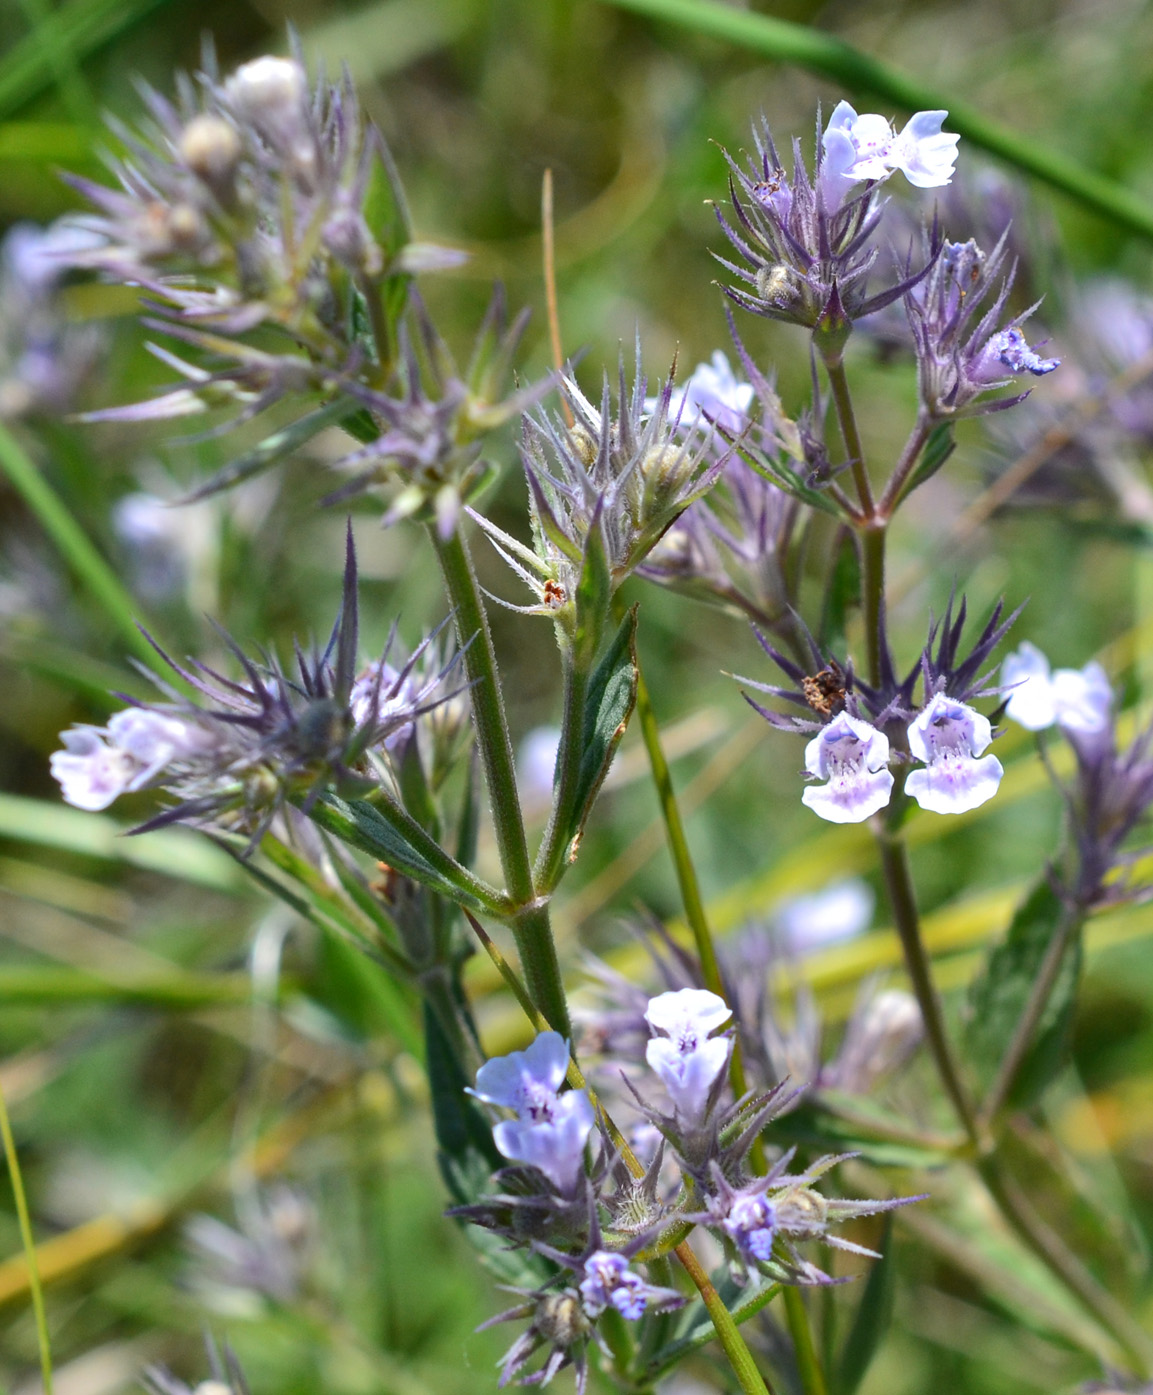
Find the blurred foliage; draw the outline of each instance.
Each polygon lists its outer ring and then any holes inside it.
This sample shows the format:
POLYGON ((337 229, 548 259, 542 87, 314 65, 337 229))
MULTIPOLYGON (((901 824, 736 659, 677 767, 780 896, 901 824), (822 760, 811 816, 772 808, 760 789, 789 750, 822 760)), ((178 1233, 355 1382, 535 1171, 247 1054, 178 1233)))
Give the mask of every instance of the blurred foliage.
MULTIPOLYGON (((381 1003, 338 942, 274 909, 225 857, 179 831, 123 840, 111 821, 60 807, 46 759, 69 722, 104 719, 107 689, 142 691, 125 639, 11 488, 0 483, 0 785, 0 1081, 11 1106, 42 1250, 60 1390, 102 1395, 134 1388, 140 1366, 159 1359, 198 1379, 205 1323, 235 1346, 256 1395, 489 1390, 504 1334, 472 1330, 501 1303, 442 1210, 420 1074, 394 1031, 396 1003, 381 1003), (188 1217, 205 1210, 236 1226, 262 1179, 288 1178, 315 1211, 307 1279, 289 1300, 258 1299, 207 1277, 185 1238, 188 1217)), ((450 341, 467 344, 495 277, 534 311, 523 371, 547 367, 539 227, 542 172, 555 177, 559 297, 566 348, 588 347, 579 373, 591 385, 639 327, 650 373, 689 367, 728 341, 710 253, 721 241, 706 201, 725 196, 720 143, 736 150, 762 109, 779 137, 810 141, 814 111, 848 93, 725 44, 586 0, 201 0, 23 0, 0 8, 0 220, 47 220, 75 205, 57 169, 99 170, 103 112, 133 120, 137 76, 166 91, 211 34, 224 68, 284 43, 293 24, 312 62, 349 65, 406 178, 418 235, 468 247, 470 265, 427 285, 428 302, 450 341)), ((153 549, 128 544, 116 509, 140 490, 172 499, 225 462, 237 443, 171 444, 146 427, 40 420, 14 429, 20 443, 170 650, 220 658, 210 613, 244 641, 276 646, 325 624, 339 597, 342 517, 317 510, 334 444, 322 436, 282 476, 179 513, 153 549)), ((896 632, 907 662, 956 581, 980 615, 1001 595, 1031 601, 1018 633, 1074 664, 1099 653, 1136 698, 1153 692, 1153 519, 1118 520, 1053 459, 1037 470, 1029 507, 981 508, 985 488, 1031 440, 964 427, 956 454, 900 518, 892 545, 896 632)), ((784 1, 771 12, 841 37, 1153 200, 1153 22, 1140 0, 784 1)), ((864 830, 816 828, 795 797, 800 748, 748 716, 728 672, 762 672, 745 624, 633 581, 642 663, 670 748, 704 890, 722 931, 871 863, 864 830)), ((1037 1161, 1037 1177, 1091 1194, 1078 1239, 1141 1320, 1149 1316, 1148 1231, 1153 1222, 1153 911, 1137 907, 1091 925, 1072 1055, 1045 1108, 1062 1156, 1037 1161)), ((1075 1317, 979 1214, 949 1235, 932 1207, 897 1217, 894 1321, 859 1389, 863 1392, 1062 1390, 1102 1372, 1078 1351, 1075 1317)), ((999 798, 976 814, 945 822, 921 815, 910 828, 928 939, 957 1011, 984 942, 1000 934, 1056 838, 1060 813, 1032 746, 1014 732, 997 747, 1009 771, 999 798)), ((680 904, 633 732, 556 910, 571 983, 587 946, 646 972, 622 919, 640 902, 671 918, 680 904)), ((1017 211, 1021 308, 1044 290, 1041 320, 1059 352, 1075 359, 1078 283, 1108 271, 1147 286, 1149 247, 1075 204, 1000 169, 1017 211)), ((363 577, 364 649, 379 648, 395 615, 407 640, 441 617, 436 574, 415 533, 379 531, 369 512, 354 519, 363 577)), ((110 334, 88 405, 134 400, 163 379, 120 292, 82 285, 69 292, 75 317, 104 322, 110 334)), ((558 717, 550 627, 496 609, 492 617, 517 736, 558 717)), ((865 434, 878 458, 897 449, 913 402, 910 365, 861 338, 849 355, 865 434)), ((36 1346, 8 1193, 0 1210, 0 1390, 31 1392, 36 1346)), ((883 928, 806 964, 834 1021, 867 971, 898 966, 894 936, 883 928)), ((799 407, 811 372, 801 332, 760 321, 740 326, 758 360, 775 364, 785 409, 799 407)), ((526 1028, 486 965, 470 973, 489 1050, 516 1045, 526 1028)), ((945 212, 979 224, 989 167, 962 145, 963 177, 945 212)), ((510 432, 495 518, 520 533, 525 499, 510 432)), ((1084 384, 1070 372, 1051 398, 1073 410, 1084 384)), ((502 568, 478 546, 486 585, 508 595, 502 568)), ((833 1297, 846 1332, 859 1296, 860 1284, 833 1297)), ((720 1380, 707 1352, 685 1370, 720 1380)))

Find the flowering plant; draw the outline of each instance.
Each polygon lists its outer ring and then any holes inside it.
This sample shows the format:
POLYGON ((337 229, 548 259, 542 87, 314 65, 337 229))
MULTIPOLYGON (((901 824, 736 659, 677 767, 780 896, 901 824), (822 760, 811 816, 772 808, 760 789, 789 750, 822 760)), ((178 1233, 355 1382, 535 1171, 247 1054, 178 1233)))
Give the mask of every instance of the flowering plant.
MULTIPOLYGON (((211 53, 171 99, 145 88, 143 124, 122 130, 112 186, 86 176, 71 181, 88 205, 33 243, 26 231, 6 252, 57 374, 49 383, 13 352, 7 415, 35 420, 81 392, 98 339, 63 321, 57 297, 74 282, 138 299, 168 382, 150 397, 81 412, 76 429, 125 434, 188 416, 212 423, 190 445, 223 453, 179 505, 259 532, 261 498, 292 499, 293 461, 308 456, 309 513, 347 509, 338 614, 321 641, 295 641, 291 661, 216 628, 209 657, 181 660, 160 625, 134 638, 150 679, 65 729, 47 763, 67 805, 96 816, 124 800, 143 839, 193 834, 307 926, 361 1005, 356 1081, 381 1080, 396 1113, 427 1096, 451 1223, 514 1302, 479 1328, 516 1324, 494 1381, 544 1386, 570 1368, 582 1395, 594 1370, 621 1392, 644 1392, 705 1352, 723 1389, 853 1395, 871 1362, 906 1236, 946 1257, 982 1292, 996 1268, 963 1233, 971 1213, 1036 1279, 1038 1318, 1122 1381, 1149 1377, 1151 1340, 1073 1243, 1079 1202, 1042 1125, 1068 1057, 1087 925, 1148 895, 1148 872, 1135 840, 1153 802, 1153 732, 1126 713, 1129 691, 1097 660, 1064 669, 1014 633, 1021 611, 952 592, 936 613, 894 578, 893 543, 945 494, 955 444, 1037 411, 1063 363, 1036 335, 1008 225, 978 236, 946 200, 969 155, 942 109, 915 111, 903 126, 843 102, 783 159, 764 117, 753 125, 751 154, 724 153, 729 187, 714 206, 729 342, 687 374, 676 356, 656 377, 643 335, 605 371, 557 349, 551 369, 524 370, 527 321, 494 289, 466 357, 443 322, 465 254, 418 237, 393 152, 363 111, 352 80, 313 73, 297 45, 224 71, 211 53), (754 824, 767 864, 777 856, 784 800, 815 840, 810 897, 724 937, 702 891, 640 655, 649 616, 687 603, 709 605, 725 646, 749 645, 724 701, 749 717, 773 764, 754 824), (970 982, 959 1013, 933 963, 911 852, 1005 806, 1018 727, 1038 735, 1037 770, 1051 775, 1065 815, 1061 833, 970 982), (597 862, 601 794, 622 779, 621 743, 638 730, 681 892, 683 926, 643 912, 633 930, 654 961, 648 977, 619 951, 578 964, 562 925, 597 862), (406 645, 395 613, 379 624, 380 553, 358 525, 363 514, 435 561, 443 593, 428 627, 406 645), (900 986, 863 974, 835 1042, 811 959, 866 934, 881 893, 900 986), (861 430, 856 379, 876 346, 897 354, 910 406, 903 445, 861 430), (550 665, 560 721, 515 753, 524 675, 550 665), (801 345, 808 357, 809 400, 771 362, 771 344, 801 345), (1029 1158, 1071 1217, 1053 1221, 1028 1193, 1029 1158), (514 451, 524 472, 519 504, 492 489, 514 451), (520 1015, 511 1027, 484 1003, 483 973, 520 1015), (278 423, 253 446, 231 444, 266 412, 278 423)), ((301 1315, 333 1334, 348 1330, 311 1202, 253 1181, 236 1229, 203 1215, 188 1229, 206 1302, 301 1315)), ((342 989, 303 992, 283 1012, 319 1038, 353 1032, 342 989)), ((251 952, 258 1013, 280 1002, 285 931, 269 917, 251 952)), ((210 1393, 247 1390, 237 1356, 214 1348, 210 1393)), ((155 1367, 153 1389, 180 1393, 183 1381, 155 1367)))

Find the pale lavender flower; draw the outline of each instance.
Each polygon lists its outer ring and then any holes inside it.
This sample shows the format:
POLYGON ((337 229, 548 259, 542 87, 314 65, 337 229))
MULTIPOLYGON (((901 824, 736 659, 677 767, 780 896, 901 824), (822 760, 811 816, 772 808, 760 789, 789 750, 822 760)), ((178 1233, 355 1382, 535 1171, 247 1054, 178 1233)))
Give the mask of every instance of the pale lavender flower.
POLYGON ((977 808, 996 794, 1004 769, 996 756, 983 754, 991 743, 992 733, 988 719, 965 704, 938 691, 908 727, 908 743, 913 756, 925 763, 925 768, 913 771, 907 778, 906 790, 924 809, 940 813, 961 813, 977 808))
POLYGON ((899 169, 916 188, 940 187, 950 183, 957 156, 958 136, 941 130, 948 113, 942 110, 917 112, 898 135, 887 119, 877 114, 858 114, 848 102, 842 101, 834 110, 822 139, 825 158, 825 176, 834 198, 839 191, 833 179, 847 180, 849 185, 863 181, 884 181, 899 169))
POLYGON ((516 1120, 503 1120, 494 1127, 494 1143, 504 1157, 538 1168, 562 1194, 571 1195, 583 1170, 585 1144, 596 1118, 586 1093, 580 1089, 559 1094, 569 1060, 568 1043, 559 1034, 549 1031, 538 1034, 528 1049, 487 1061, 478 1072, 476 1086, 470 1093, 486 1102, 516 1111, 516 1120))
POLYGON ((792 899, 778 909, 775 922, 786 939, 790 953, 801 954, 857 936, 867 928, 872 918, 875 898, 869 886, 857 877, 837 882, 813 894, 792 899))
POLYGON ((82 725, 60 734, 66 748, 50 756, 50 770, 61 785, 65 802, 89 811, 105 809, 123 793, 139 790, 157 780, 172 764, 192 762, 212 752, 216 743, 204 725, 171 712, 145 708, 130 708, 114 714, 105 729, 82 725))
POLYGON ((890 752, 888 736, 864 720, 842 710, 806 746, 805 767, 810 774, 828 783, 805 787, 801 801, 821 817, 833 823, 855 823, 863 821, 888 804, 895 777, 887 768, 890 752))
POLYGON ((659 1075, 671 1098, 678 1118, 686 1127, 693 1128, 704 1121, 717 1080, 726 1067, 732 1047, 731 1037, 709 1035, 731 1017, 731 1010, 719 996, 707 990, 687 988, 661 994, 651 999, 645 1013, 646 1020, 657 1035, 646 1044, 646 1058, 651 1068, 659 1075))
POLYGON ((974 313, 985 303, 1005 263, 1006 236, 1002 237, 988 257, 975 242, 945 243, 926 277, 906 293, 905 302, 917 358, 920 395, 924 409, 935 419, 946 419, 962 413, 979 414, 1013 406, 1022 399, 1020 395, 977 406, 975 399, 1025 373, 1040 377, 1058 368, 1060 360, 1043 358, 1028 346, 1020 326, 1032 309, 1000 329, 998 325, 1014 278, 1010 267, 974 327, 969 325, 974 313))
POLYGON ((1010 692, 1005 714, 1029 730, 1038 731, 1056 724, 1066 731, 1088 735, 1104 731, 1109 724, 1112 690, 1102 666, 1094 661, 1079 670, 1065 669, 1051 670, 1049 660, 1036 646, 1026 642, 1004 660, 1001 669, 1002 687, 1010 692))
POLYGON ((776 1218, 774 1205, 763 1192, 734 1196, 722 1224, 724 1231, 735 1243, 743 1258, 761 1262, 771 1261, 773 1244, 776 1232, 776 1218))
POLYGON ((99 811, 108 807, 128 789, 137 772, 137 766, 130 756, 107 743, 103 730, 84 724, 60 733, 65 750, 54 752, 50 758, 51 774, 60 783, 65 801, 75 807, 89 811, 99 811))
MULTIPOLYGON (((674 388, 668 403, 668 418, 683 431, 700 425, 714 424, 735 435, 740 434, 749 422, 755 391, 751 384, 738 380, 724 352, 717 349, 708 363, 699 363, 682 387, 674 388)), ((646 410, 656 410, 659 398, 646 398, 646 410)))

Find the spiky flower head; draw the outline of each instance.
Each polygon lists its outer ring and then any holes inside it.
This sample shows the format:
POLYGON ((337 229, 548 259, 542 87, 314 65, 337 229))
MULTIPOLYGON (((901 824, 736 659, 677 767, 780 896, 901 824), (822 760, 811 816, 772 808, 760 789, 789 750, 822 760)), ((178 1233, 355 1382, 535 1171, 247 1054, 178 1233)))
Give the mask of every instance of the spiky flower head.
POLYGON ((297 646, 295 670, 288 670, 266 655, 254 661, 228 635, 223 636, 243 675, 234 680, 195 660, 184 666, 157 650, 195 695, 195 700, 157 680, 170 701, 136 705, 115 715, 104 729, 82 726, 63 734, 66 749, 52 756, 52 768, 69 802, 86 809, 104 808, 124 792, 159 785, 176 802, 140 827, 139 832, 181 820, 246 835, 253 848, 278 814, 295 804, 307 809, 328 789, 362 792, 378 787, 382 777, 372 752, 453 694, 446 686, 455 661, 415 690, 408 685, 424 646, 397 667, 389 666, 387 649, 369 692, 361 691, 354 711, 358 636, 356 559, 349 528, 342 605, 327 644, 308 653, 297 646))
POLYGON ((746 1282, 750 1270, 756 1270, 779 1282, 807 1286, 832 1284, 838 1282, 799 1252, 798 1244, 816 1240, 832 1248, 875 1259, 882 1256, 831 1231, 830 1227, 854 1218, 883 1213, 925 1198, 917 1196, 883 1200, 830 1198, 816 1190, 815 1184, 835 1166, 856 1155, 823 1155, 797 1175, 787 1172, 796 1150, 791 1148, 774 1163, 766 1175, 734 1184, 717 1165, 710 1170, 706 1212, 695 1218, 712 1228, 733 1257, 737 1278, 746 1282))
POLYGON ((973 241, 938 244, 935 229, 930 237, 940 250, 924 279, 909 287, 904 298, 917 359, 919 390, 923 408, 931 419, 941 420, 1002 410, 1020 402, 1027 393, 978 404, 977 399, 1025 374, 1041 377, 1059 367, 1059 360, 1044 358, 1028 347, 1021 325, 1038 307, 1034 306, 1002 327, 1000 323, 1013 281, 1014 269, 1006 266, 1007 231, 988 255, 973 241))
POLYGON ((896 165, 873 169, 841 125, 834 125, 848 104, 841 104, 826 134, 818 133, 815 174, 810 176, 797 141, 793 146, 793 175, 787 174, 764 117, 753 129, 755 151, 743 165, 727 153, 732 220, 717 206, 717 220, 742 262, 716 258, 743 283, 743 287, 724 286, 726 296, 753 314, 805 326, 836 342, 844 340, 854 321, 885 307, 913 287, 926 271, 908 272, 896 283, 870 296, 866 284, 880 254, 874 242, 884 209, 875 192, 878 179, 886 177, 896 165), (859 192, 852 192, 861 181, 867 181, 859 192))

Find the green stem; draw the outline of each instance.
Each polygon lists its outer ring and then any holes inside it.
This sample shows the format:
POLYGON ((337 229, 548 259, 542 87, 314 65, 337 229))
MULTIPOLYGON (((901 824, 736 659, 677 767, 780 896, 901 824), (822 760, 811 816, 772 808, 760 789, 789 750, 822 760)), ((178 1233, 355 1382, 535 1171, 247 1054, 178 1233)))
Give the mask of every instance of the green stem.
POLYGON ((1153 1367, 1153 1345, 1148 1334, 1114 1296, 1102 1287, 1060 1237, 1037 1212, 1033 1204, 1014 1179, 1005 1174, 996 1156, 989 1155, 979 1162, 979 1171, 999 1210, 1023 1242, 1084 1305, 1114 1338, 1141 1377, 1147 1377, 1153 1367))
POLYGON ((589 681, 589 673, 567 656, 565 664, 562 726, 558 754, 557 782, 549 821, 534 867, 534 883, 542 893, 552 892, 565 869, 581 766, 582 741, 589 681))
POLYGON ((708 0, 606 0, 613 5, 732 43, 762 56, 802 67, 841 83, 851 93, 876 97, 909 111, 947 109, 949 127, 966 140, 1065 193, 1113 223, 1147 239, 1153 239, 1153 209, 1148 200, 1065 157, 1048 144, 1028 140, 968 105, 857 49, 837 37, 803 25, 708 0))
POLYGON ((1006 1104, 1024 1058, 1032 1042, 1061 970, 1068 947, 1084 922, 1084 914, 1077 906, 1066 906, 1056 929, 1048 945, 1040 967, 989 1092, 980 1110, 981 1123, 986 1129, 992 1125, 1006 1104))
POLYGON ((882 613, 885 589, 885 560, 886 530, 884 522, 878 519, 864 526, 859 534, 862 550, 862 602, 867 664, 870 681, 875 687, 881 682, 882 660, 882 613))
POLYGON ((135 604, 116 576, 20 444, 4 425, 0 423, 0 464, 12 485, 79 579, 114 623, 122 638, 135 655, 154 670, 159 664, 158 655, 141 633, 137 625, 135 604))
POLYGON ((8 1167, 28 1274, 28 1280, 34 1313, 44 1395, 52 1395, 52 1361, 46 1315, 35 1246, 20 1166, 4 1094, 0 1087, 0 1135, 8 1167))
POLYGON ((874 503, 861 439, 854 412, 851 395, 842 357, 839 351, 823 358, 831 387, 840 430, 864 519, 868 523, 874 516, 874 503))
MULTIPOLYGON (((686 918, 694 938, 705 987, 723 999, 727 998, 695 868, 685 833, 668 764, 661 745, 659 727, 639 662, 637 672, 636 709, 665 828, 668 845, 673 860, 686 918)), ((729 1070, 734 1095, 739 1099, 747 1092, 739 1036, 735 1036, 729 1070)), ((755 1171, 763 1172, 763 1149, 759 1137, 752 1146, 755 1171)))
POLYGON ((891 517, 901 500, 902 493, 919 460, 933 427, 932 420, 922 409, 890 477, 886 483, 876 513, 887 522, 891 517))
POLYGON ((827 1395, 827 1386, 814 1344, 807 1309, 800 1290, 792 1285, 784 1285, 782 1289, 788 1324, 793 1343, 804 1395, 827 1395))
MULTIPOLYGON (((940 1005, 920 932, 919 918, 905 843, 897 834, 884 830, 878 837, 883 873, 910 980, 920 1009, 928 1042, 938 1073, 966 1135, 973 1146, 978 1147, 979 1136, 971 1105, 961 1082, 947 1037, 940 1005)), ((899 806, 904 792, 899 788, 894 790, 894 802, 899 806)))
POLYGON ((550 1026, 567 1037, 571 1034, 567 1005, 546 903, 536 897, 495 653, 484 608, 465 542, 458 530, 442 539, 435 525, 429 525, 429 534, 439 561, 464 658, 479 752, 488 788, 496 839, 507 889, 517 909, 508 919, 522 962, 528 992, 550 1026))
POLYGON ((758 1369, 749 1349, 741 1336, 737 1325, 707 1274, 687 1242, 682 1242, 674 1251, 700 1294, 724 1352, 745 1395, 772 1395, 771 1388, 758 1369))

